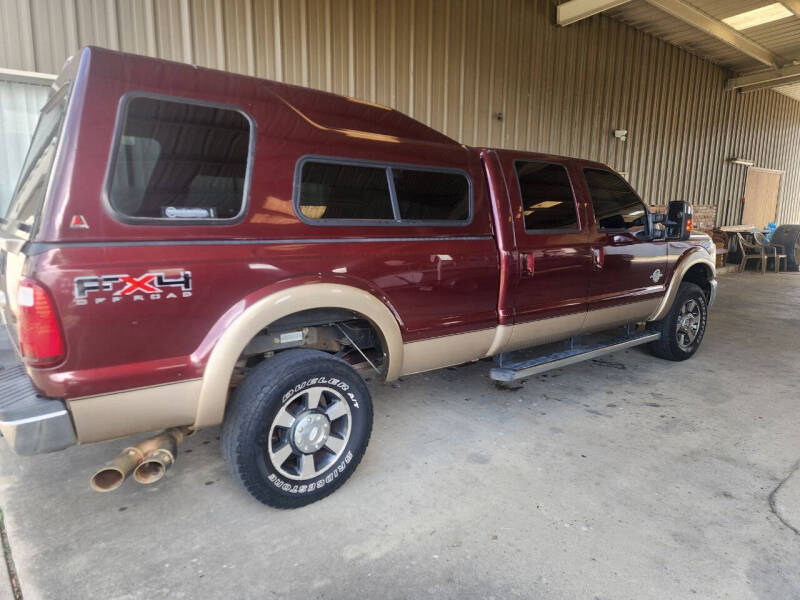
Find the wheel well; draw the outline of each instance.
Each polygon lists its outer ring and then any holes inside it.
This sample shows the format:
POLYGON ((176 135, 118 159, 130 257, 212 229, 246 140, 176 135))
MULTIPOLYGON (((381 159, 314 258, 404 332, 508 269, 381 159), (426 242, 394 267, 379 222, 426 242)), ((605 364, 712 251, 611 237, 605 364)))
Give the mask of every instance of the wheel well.
POLYGON ((710 297, 711 293, 711 285, 710 281, 712 277, 710 270, 706 265, 699 263, 689 268, 687 272, 683 275, 682 281, 688 281, 696 284, 703 290, 707 301, 710 297))
POLYGON ((341 358, 346 361, 365 377, 379 375, 383 379, 388 365, 388 350, 386 341, 377 326, 362 314, 350 310, 337 308, 315 308, 294 313, 270 323, 250 339, 236 362, 231 383, 235 387, 251 369, 267 358, 289 349, 312 349, 321 350, 341 358))

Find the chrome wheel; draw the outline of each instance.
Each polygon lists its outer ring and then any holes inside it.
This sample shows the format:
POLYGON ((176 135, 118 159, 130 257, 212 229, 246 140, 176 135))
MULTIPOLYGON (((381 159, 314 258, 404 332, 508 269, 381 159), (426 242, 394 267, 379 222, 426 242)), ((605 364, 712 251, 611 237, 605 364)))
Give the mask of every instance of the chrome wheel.
POLYGON ((295 480, 306 480, 319 475, 336 462, 345 450, 351 431, 351 413, 349 403, 340 392, 332 388, 315 386, 297 393, 281 406, 270 427, 267 448, 268 458, 276 470, 284 477, 295 480))
POLYGON ((699 333, 702 320, 702 316, 700 304, 694 299, 689 299, 683 304, 677 317, 676 330, 678 344, 683 350, 687 350, 695 341, 699 333))

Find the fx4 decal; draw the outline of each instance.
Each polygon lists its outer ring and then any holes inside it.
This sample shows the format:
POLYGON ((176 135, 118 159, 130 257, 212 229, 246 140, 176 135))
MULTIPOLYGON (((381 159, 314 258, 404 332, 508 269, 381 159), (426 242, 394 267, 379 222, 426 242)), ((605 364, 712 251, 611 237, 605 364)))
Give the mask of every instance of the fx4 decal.
POLYGON ((182 298, 190 297, 192 293, 192 281, 191 272, 183 271, 177 276, 169 277, 163 273, 149 273, 136 277, 125 274, 121 274, 97 276, 83 276, 74 278, 74 296, 75 304, 80 305, 108 303, 118 303, 127 298, 136 301, 182 298))

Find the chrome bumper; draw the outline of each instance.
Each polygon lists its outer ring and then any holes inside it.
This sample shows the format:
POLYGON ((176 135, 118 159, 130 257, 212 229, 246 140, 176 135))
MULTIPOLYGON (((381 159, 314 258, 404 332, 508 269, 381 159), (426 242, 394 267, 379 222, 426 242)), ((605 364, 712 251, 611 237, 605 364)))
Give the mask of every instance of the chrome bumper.
POLYGON ((717 294, 718 283, 716 279, 711 279, 709 283, 710 283, 710 291, 709 298, 707 303, 707 307, 710 308, 714 304, 717 294))
POLYGON ((20 455, 33 455, 61 450, 75 444, 77 440, 71 418, 62 400, 48 399, 40 397, 33 387, 22 364, 0 372, 0 431, 14 452, 20 455))

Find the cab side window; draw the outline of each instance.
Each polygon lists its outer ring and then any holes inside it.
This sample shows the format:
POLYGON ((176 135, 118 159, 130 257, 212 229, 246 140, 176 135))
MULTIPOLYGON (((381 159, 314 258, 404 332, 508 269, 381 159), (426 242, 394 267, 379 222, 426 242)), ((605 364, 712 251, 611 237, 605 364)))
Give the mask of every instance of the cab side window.
POLYGON ((595 216, 599 227, 601 231, 628 231, 632 233, 647 232, 647 208, 623 178, 615 173, 600 169, 584 169, 584 175, 591 197, 595 216))
POLYGON ((520 189, 525 229, 529 232, 560 231, 575 231, 579 229, 576 205, 569 177, 563 165, 532 161, 515 161, 515 169, 520 189))

